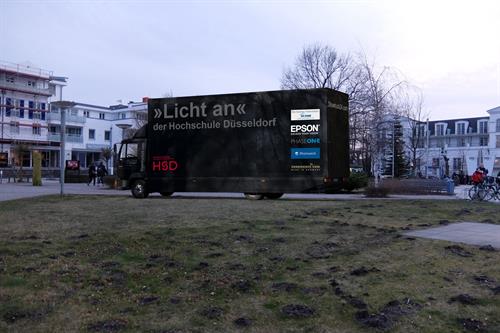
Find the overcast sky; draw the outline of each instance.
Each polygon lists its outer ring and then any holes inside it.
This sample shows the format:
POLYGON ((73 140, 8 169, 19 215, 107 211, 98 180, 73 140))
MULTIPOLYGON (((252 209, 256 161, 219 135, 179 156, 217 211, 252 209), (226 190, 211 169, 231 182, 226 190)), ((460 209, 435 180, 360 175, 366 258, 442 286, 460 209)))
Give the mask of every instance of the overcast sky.
POLYGON ((0 60, 18 63, 28 61, 57 75, 69 77, 69 83, 63 93, 65 99, 100 105, 140 100, 143 96, 160 97, 169 92, 176 96, 279 89, 283 69, 291 64, 304 45, 318 42, 330 45, 340 52, 356 53, 361 49, 379 65, 397 68, 410 81, 424 90, 425 106, 432 119, 454 118, 487 115, 486 110, 500 105, 500 1, 442 1, 436 0, 400 1, 271 1, 224 1, 112 0, 46 1, 0 0, 0 60))

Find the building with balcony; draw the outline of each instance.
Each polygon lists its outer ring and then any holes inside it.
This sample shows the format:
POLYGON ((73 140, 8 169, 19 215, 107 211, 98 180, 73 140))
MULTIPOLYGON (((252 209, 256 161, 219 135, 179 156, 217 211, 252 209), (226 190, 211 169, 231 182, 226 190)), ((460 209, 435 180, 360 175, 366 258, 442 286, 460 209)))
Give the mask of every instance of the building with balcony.
MULTIPOLYGON (((51 106, 51 99, 56 99, 57 86, 65 85, 50 71, 40 69, 30 64, 16 64, 5 62, 0 62, 0 115, 1 119, 0 138, 0 153, 7 154, 8 165, 13 165, 13 149, 16 144, 22 144, 30 147, 21 160, 24 167, 28 168, 32 167, 32 152, 36 150, 42 153, 42 168, 59 168, 60 160, 61 122, 60 109, 51 106)), ((126 105, 100 106, 77 102, 70 110, 66 110, 65 125, 65 160, 79 160, 81 167, 86 168, 90 163, 101 159, 102 148, 112 148, 114 143, 120 142, 125 135, 126 128, 137 128, 147 121, 147 99, 137 103, 130 102, 126 105)))
MULTIPOLYGON (((59 156, 59 143, 48 140, 48 129, 47 114, 49 110, 50 98, 55 95, 56 86, 62 84, 52 75, 52 71, 41 69, 29 63, 17 64, 6 62, 0 62, 0 153, 7 154, 7 162, 12 163, 13 154, 12 149, 15 144, 22 144, 30 146, 34 150, 42 152, 42 163, 43 167, 58 166, 59 156)), ((22 160, 23 166, 27 167, 31 166, 31 153, 26 153, 22 160)))
MULTIPOLYGON (((404 129, 404 137, 407 159, 411 163, 414 159, 416 171, 421 175, 428 177, 444 177, 447 167, 449 177, 454 173, 458 174, 471 175, 481 163, 488 169, 490 175, 497 175, 500 171, 500 106, 487 110, 488 116, 480 117, 419 122, 403 117, 398 118, 404 129), (413 150, 415 151, 415 159, 411 158, 413 150), (412 150, 409 143, 414 142, 412 150)), ((385 140, 375 156, 373 169, 375 174, 379 173, 384 160, 384 155, 391 154, 392 150, 390 140, 385 140)), ((390 137, 391 124, 395 121, 395 117, 388 117, 378 126, 378 138, 385 138, 390 137)))

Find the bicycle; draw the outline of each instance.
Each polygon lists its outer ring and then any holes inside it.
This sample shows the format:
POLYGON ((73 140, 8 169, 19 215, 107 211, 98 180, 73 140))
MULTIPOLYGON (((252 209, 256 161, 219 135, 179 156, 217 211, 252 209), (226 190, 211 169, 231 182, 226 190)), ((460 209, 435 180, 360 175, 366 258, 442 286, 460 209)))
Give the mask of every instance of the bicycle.
POLYGON ((495 183, 487 183, 485 187, 485 195, 483 199, 483 200, 487 201, 494 200, 500 200, 500 188, 499 184, 495 183))
POLYGON ((488 192, 487 188, 487 184, 484 182, 479 182, 481 183, 476 183, 470 188, 468 193, 470 200, 476 200, 480 201, 484 200, 488 192))

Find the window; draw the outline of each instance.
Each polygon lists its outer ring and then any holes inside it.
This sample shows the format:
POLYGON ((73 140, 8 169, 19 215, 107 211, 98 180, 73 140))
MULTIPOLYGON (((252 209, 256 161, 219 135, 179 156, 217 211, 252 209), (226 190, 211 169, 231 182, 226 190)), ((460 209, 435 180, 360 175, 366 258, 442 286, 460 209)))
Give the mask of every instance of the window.
POLYGON ((84 112, 84 116, 88 118, 90 117, 90 112, 86 110, 84 112))
POLYGON ((500 135, 497 135, 496 138, 496 148, 500 148, 500 135))
POLYGON ((457 146, 460 147, 465 147, 466 145, 465 138, 459 138, 457 142, 457 146))
POLYGON ((35 81, 31 81, 29 79, 27 83, 28 87, 34 87, 36 86, 36 82, 35 81))
POLYGON ((82 128, 80 127, 66 127, 66 134, 69 136, 77 137, 81 137, 82 133, 82 128))
POLYGON ((34 135, 41 135, 41 126, 38 124, 33 124, 32 133, 34 135))
POLYGON ((12 109, 13 109, 12 105, 13 105, 12 99, 10 98, 6 98, 6 109, 5 107, 6 112, 6 116, 9 117, 10 117, 12 109))
POLYGON ((33 119, 41 119, 41 112, 33 112, 33 119))
POLYGON ((90 140, 95 140, 95 129, 89 129, 89 135, 88 133, 89 139, 90 140))
POLYGON ((19 134, 19 122, 11 122, 10 125, 10 133, 13 134, 19 134))
POLYGON ((104 132, 104 137, 105 141, 110 141, 110 130, 109 132, 108 130, 104 132))
POLYGON ((15 83, 15 80, 13 76, 7 76, 6 78, 6 82, 13 83, 15 83))
POLYGON ((121 119, 125 119, 126 118, 126 114, 125 113, 121 113, 120 115, 121 119))
POLYGON ((432 166, 435 167, 439 167, 440 163, 440 159, 438 158, 433 158, 432 161, 432 166))
POLYGON ((147 114, 145 113, 137 113, 136 116, 137 119, 146 121, 147 119, 147 114))
POLYGON ((456 171, 462 170, 462 158, 453 158, 453 170, 456 171))
POLYGON ((483 134, 488 133, 487 126, 488 122, 486 121, 480 121, 479 123, 478 121, 479 127, 479 133, 483 134))
POLYGON ((28 104, 29 109, 28 116, 29 119, 33 119, 33 113, 34 105, 34 101, 29 101, 28 104))
POLYGON ((20 118, 24 118, 24 109, 25 111, 24 107, 25 106, 24 104, 24 100, 19 100, 19 116, 20 118))
POLYGON ((456 126, 456 134, 461 135, 465 134, 465 123, 461 122, 462 123, 457 123, 456 126))
POLYGON ((70 115, 73 116, 77 116, 78 114, 78 110, 74 109, 71 109, 70 111, 70 115))
POLYGON ((439 136, 443 136, 444 134, 444 124, 437 124, 435 128, 435 133, 436 131, 435 135, 439 136))
POLYGON ((500 132, 500 119, 497 119, 496 122, 496 132, 500 132))
POLYGON ((479 145, 482 146, 488 146, 489 137, 487 136, 482 136, 484 137, 480 137, 480 140, 479 145))
POLYGON ((105 119, 105 113, 99 113, 99 119, 105 119))

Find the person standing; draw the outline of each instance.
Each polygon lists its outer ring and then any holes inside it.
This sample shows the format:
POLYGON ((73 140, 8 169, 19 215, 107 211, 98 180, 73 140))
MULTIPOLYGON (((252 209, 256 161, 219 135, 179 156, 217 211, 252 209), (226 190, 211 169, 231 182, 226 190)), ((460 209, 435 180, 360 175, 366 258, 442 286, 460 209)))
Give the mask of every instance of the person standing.
POLYGON ((94 186, 96 185, 96 178, 97 172, 96 167, 94 163, 91 163, 90 167, 89 165, 89 176, 88 187, 92 181, 94 186))
POLYGON ((105 166, 104 166, 103 162, 100 162, 99 167, 98 165, 97 170, 98 184, 104 184, 103 181, 103 177, 108 174, 108 173, 105 166))

